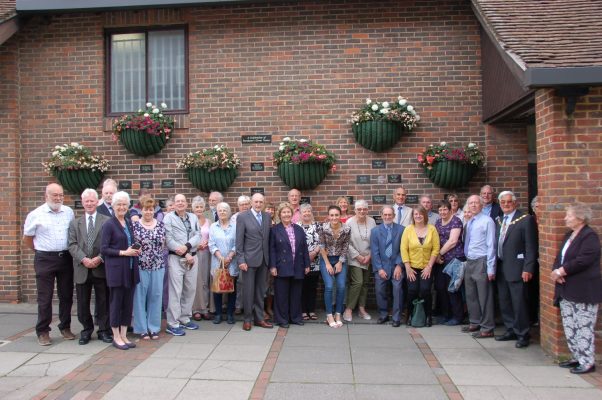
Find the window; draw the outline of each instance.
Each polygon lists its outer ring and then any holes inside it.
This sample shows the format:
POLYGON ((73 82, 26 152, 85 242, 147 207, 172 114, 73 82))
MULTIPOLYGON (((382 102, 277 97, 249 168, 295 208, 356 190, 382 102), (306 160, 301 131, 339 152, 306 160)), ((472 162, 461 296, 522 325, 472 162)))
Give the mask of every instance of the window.
POLYGON ((108 35, 108 60, 109 82, 107 108, 109 115, 115 115, 130 112, 134 112, 141 108, 148 102, 155 104, 167 103, 169 111, 184 111, 188 110, 187 97, 187 67, 186 32, 184 28, 140 31, 114 32, 108 35))

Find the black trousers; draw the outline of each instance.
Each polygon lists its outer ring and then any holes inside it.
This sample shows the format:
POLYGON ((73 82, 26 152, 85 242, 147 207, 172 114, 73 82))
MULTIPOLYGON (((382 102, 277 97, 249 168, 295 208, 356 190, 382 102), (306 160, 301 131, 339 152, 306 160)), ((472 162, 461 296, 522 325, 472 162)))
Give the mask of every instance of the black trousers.
POLYGON ((412 311, 413 307, 412 303, 414 299, 420 298, 424 300, 424 307, 426 316, 429 317, 432 315, 432 301, 431 288, 433 280, 432 271, 429 278, 425 279, 420 276, 423 270, 412 268, 415 273, 415 280, 412 282, 406 278, 408 287, 408 318, 411 318, 412 311))
POLYGON ((94 324, 90 309, 92 290, 94 288, 95 300, 96 320, 98 324, 98 332, 110 332, 109 319, 109 315, 108 288, 106 284, 106 279, 93 276, 91 272, 88 272, 88 277, 85 283, 81 284, 76 284, 77 304, 77 311, 78 319, 82 326, 81 337, 90 337, 94 329, 94 324))
POLYGON ((36 279, 38 312, 38 319, 36 325, 36 331, 37 335, 51 330, 50 325, 52 321, 52 300, 54 292, 55 280, 56 280, 58 298, 59 300, 59 324, 58 326, 60 330, 70 328, 71 320, 71 312, 73 301, 73 269, 72 258, 68 251, 64 251, 59 254, 50 254, 36 251, 34 258, 34 266, 36 279))
POLYGON ((453 293, 449 292, 448 289, 451 279, 449 275, 443 272, 448 263, 436 264, 432 271, 435 272, 434 279, 434 283, 437 299, 436 301, 439 313, 447 320, 454 319, 461 322, 464 317, 464 312, 461 291, 453 293))
POLYGON ((110 291, 109 300, 110 304, 109 309, 110 326, 113 328, 117 328, 121 326, 130 326, 131 324, 133 307, 133 300, 135 288, 133 287, 110 287, 110 291))
POLYGON ((522 280, 511 282, 507 281, 504 274, 503 262, 498 262, 498 267, 496 273, 496 280, 498 291, 500 309, 503 321, 507 331, 514 332, 518 337, 525 338, 529 338, 530 323, 529 319, 527 286, 522 280))
POLYGON ((316 306, 317 289, 318 283, 320 276, 320 271, 312 271, 307 274, 303 280, 302 291, 302 312, 307 314, 315 312, 316 306))
POLYGON ((301 307, 301 298, 303 283, 303 279, 296 279, 293 277, 277 277, 274 278, 274 322, 278 324, 293 322, 302 322, 301 307))

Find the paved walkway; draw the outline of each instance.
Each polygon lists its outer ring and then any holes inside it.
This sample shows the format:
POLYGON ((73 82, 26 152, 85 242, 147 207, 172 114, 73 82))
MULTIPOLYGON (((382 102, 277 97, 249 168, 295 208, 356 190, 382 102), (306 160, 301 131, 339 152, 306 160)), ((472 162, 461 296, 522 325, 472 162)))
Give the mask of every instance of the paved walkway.
MULTIPOLYGON (((250 332, 243 332, 239 323, 233 326, 224 323, 217 325, 203 321, 199 331, 188 331, 185 337, 161 336, 160 341, 138 341, 136 350, 120 351, 96 340, 85 346, 58 338, 58 330, 52 330, 53 346, 39 347, 32 327, 35 322, 35 306, 0 304, 0 337, 3 341, 0 351, 0 398, 5 399, 182 399, 201 396, 205 399, 387 399, 391 398, 448 399, 596 399, 602 399, 602 373, 579 377, 559 368, 535 344, 526 349, 515 349, 513 342, 496 342, 491 339, 476 340, 454 327, 437 326, 421 329, 395 328, 357 321, 338 329, 332 329, 323 324, 311 323, 304 326, 270 330, 255 328, 250 332)), ((73 332, 80 329, 74 317, 73 332)))

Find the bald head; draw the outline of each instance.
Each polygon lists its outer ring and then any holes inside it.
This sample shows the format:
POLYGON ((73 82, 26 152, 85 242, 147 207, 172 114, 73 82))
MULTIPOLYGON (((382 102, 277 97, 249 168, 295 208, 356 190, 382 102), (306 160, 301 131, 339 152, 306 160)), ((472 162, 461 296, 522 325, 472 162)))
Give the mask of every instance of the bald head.
POLYGON ((49 207, 54 211, 58 211, 62 205, 64 200, 64 193, 63 188, 60 184, 52 183, 46 187, 45 194, 45 200, 49 207))
POLYGON ((251 199, 252 207, 255 212, 260 212, 263 210, 264 204, 264 196, 260 193, 254 193, 251 199))

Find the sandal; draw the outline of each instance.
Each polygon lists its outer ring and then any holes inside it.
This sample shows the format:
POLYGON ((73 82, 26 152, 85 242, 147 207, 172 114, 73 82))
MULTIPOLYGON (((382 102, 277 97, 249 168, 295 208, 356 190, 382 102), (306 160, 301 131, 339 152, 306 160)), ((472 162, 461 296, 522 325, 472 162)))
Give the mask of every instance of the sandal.
POLYGON ((155 332, 151 332, 150 334, 150 338, 153 340, 158 340, 159 338, 159 334, 155 332))
POLYGON ((332 328, 337 328, 338 326, 336 322, 335 322, 333 317, 332 314, 328 314, 326 318, 327 318, 325 322, 327 324, 332 328), (332 322, 329 321, 329 316, 331 320, 332 318, 332 322))
POLYGON ((302 319, 305 321, 309 320, 310 318, 306 313, 302 313, 302 319))
POLYGON ((144 333, 140 334, 140 339, 145 340, 149 340, 150 338, 149 334, 147 333, 144 333))
POLYGON ((309 313, 308 315, 310 320, 317 320, 318 318, 318 316, 314 313, 309 313))
POLYGON ((198 311, 197 311, 193 313, 192 318, 196 321, 201 321, 202 319, 202 313, 198 311))

